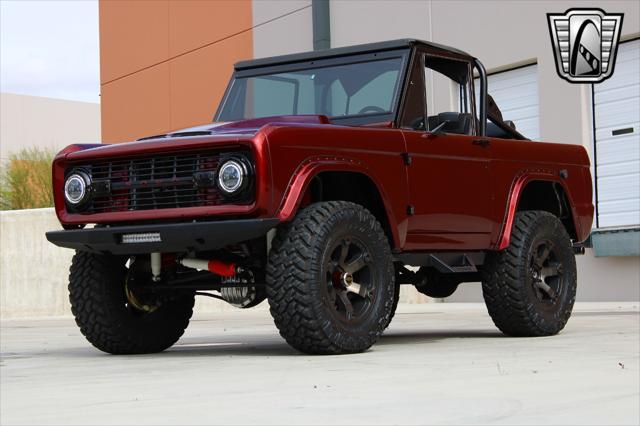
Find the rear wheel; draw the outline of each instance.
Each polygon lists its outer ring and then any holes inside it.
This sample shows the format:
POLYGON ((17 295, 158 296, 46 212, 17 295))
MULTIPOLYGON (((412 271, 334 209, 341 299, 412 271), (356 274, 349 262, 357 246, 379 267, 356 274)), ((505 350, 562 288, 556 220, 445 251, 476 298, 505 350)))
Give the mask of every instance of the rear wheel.
POLYGON ((389 323, 396 291, 391 253, 385 234, 374 216, 361 206, 349 202, 333 201, 314 204, 301 211, 293 222, 280 229, 274 240, 267 269, 267 293, 272 315, 280 333, 291 346, 303 352, 315 354, 333 354, 359 352, 367 349, 377 340, 389 323))
POLYGON ((187 326, 191 316, 195 297, 192 291, 177 292, 159 296, 140 288, 151 275, 145 260, 139 259, 129 262, 127 257, 93 254, 79 251, 74 256, 70 272, 69 292, 72 312, 82 333, 92 345, 105 352, 115 354, 137 354, 159 352, 171 346, 180 338, 187 326))
POLYGON ((497 327, 506 334, 514 336, 544 336, 557 334, 566 324, 571 314, 576 295, 577 281, 576 263, 569 235, 563 225, 556 216, 544 211, 525 211, 517 214, 513 226, 510 244, 507 249, 490 255, 483 269, 483 294, 489 313, 497 327))

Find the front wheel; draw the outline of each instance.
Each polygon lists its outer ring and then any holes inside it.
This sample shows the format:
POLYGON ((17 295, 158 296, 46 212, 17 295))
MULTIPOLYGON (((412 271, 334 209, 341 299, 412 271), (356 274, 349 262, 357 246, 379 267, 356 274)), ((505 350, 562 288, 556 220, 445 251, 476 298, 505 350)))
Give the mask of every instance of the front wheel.
POLYGON ((316 203, 301 211, 292 222, 279 229, 271 249, 267 271, 267 292, 271 314, 280 333, 291 346, 303 352, 313 354, 334 354, 360 352, 365 350, 375 343, 389 323, 393 307, 396 290, 391 252, 386 236, 377 220, 368 210, 354 203, 339 201, 316 203))
POLYGON ((556 334, 564 328, 571 314, 576 295, 577 277, 575 257, 569 235, 563 225, 556 216, 544 211, 525 211, 517 213, 513 226, 509 247, 502 251, 489 255, 483 270, 483 293, 488 311, 496 326, 505 334, 515 336, 546 336, 556 334))
POLYGON ((159 352, 173 345, 181 336, 188 325, 194 303, 194 293, 189 291, 158 296, 141 288, 142 281, 146 280, 151 275, 146 261, 140 258, 132 261, 125 257, 77 252, 73 258, 69 280, 71 310, 82 333, 90 343, 102 351, 113 354, 138 354, 159 352))

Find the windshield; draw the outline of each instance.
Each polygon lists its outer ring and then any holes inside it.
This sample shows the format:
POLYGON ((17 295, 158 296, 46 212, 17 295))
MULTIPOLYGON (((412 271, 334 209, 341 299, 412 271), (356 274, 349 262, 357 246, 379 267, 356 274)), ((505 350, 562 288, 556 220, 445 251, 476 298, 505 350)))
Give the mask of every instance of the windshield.
POLYGON ((399 88, 403 57, 328 66, 269 74, 235 78, 216 120, 221 121, 230 121, 284 115, 324 115, 335 119, 359 116, 380 116, 394 113, 397 95, 399 88))

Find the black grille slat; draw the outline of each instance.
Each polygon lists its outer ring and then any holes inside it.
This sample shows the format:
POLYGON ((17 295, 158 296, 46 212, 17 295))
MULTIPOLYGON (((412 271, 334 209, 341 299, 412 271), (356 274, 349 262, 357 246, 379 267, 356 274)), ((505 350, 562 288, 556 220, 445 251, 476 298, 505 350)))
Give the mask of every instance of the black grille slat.
MULTIPOLYGON (((156 176, 157 171, 156 169, 155 158, 154 156, 151 160, 151 176, 154 177, 156 176)), ((151 195, 152 202, 153 206, 154 209, 158 207, 158 203, 157 199, 152 196, 154 195, 151 195)))
MULTIPOLYGON (((91 164, 97 166, 107 166, 110 164, 117 166, 128 165, 132 161, 136 162, 143 161, 149 161, 151 157, 135 156, 137 157, 129 157, 125 160, 102 161, 102 160, 91 164)), ((179 161, 183 162, 192 161, 199 158, 200 154, 195 154, 191 155, 185 155, 179 157, 179 161)), ((173 162, 173 157, 177 155, 173 153, 171 154, 157 154, 156 160, 158 161, 161 159, 165 161, 169 160, 173 162)))
POLYGON ((190 153, 185 155, 178 153, 157 154, 152 156, 138 156, 110 161, 101 160, 96 162, 79 166, 88 171, 93 181, 98 181, 110 189, 110 193, 100 192, 84 213, 105 213, 123 211, 208 206, 221 204, 223 200, 216 187, 198 188, 193 175, 204 172, 216 172, 220 161, 220 153, 203 152, 198 154, 190 153))
MULTIPOLYGON (((149 198, 154 198, 158 199, 175 197, 175 196, 179 197, 192 196, 197 194, 197 190, 190 188, 183 189, 172 189, 166 190, 166 189, 161 192, 156 192, 148 191, 138 192, 137 197, 142 200, 149 198)), ((101 197, 100 199, 96 199, 93 203, 106 202, 106 197, 101 197)), ((129 196, 132 194, 130 192, 124 193, 117 195, 119 196, 129 196)), ((202 197, 206 194, 201 194, 202 197)))
MULTIPOLYGON (((176 179, 177 175, 177 159, 178 158, 174 157, 174 161, 173 178, 176 179)), ((175 202, 176 206, 178 204, 178 200, 177 197, 174 197, 175 202)))
MULTIPOLYGON (((182 200, 187 198, 195 200, 201 199, 203 201, 207 198, 203 196, 198 196, 195 192, 194 193, 177 195, 173 194, 170 196, 160 197, 156 196, 152 196, 149 194, 144 194, 151 196, 146 197, 139 195, 138 199, 138 203, 140 204, 157 201, 158 202, 169 201, 173 201, 176 199, 182 200)), ((94 201, 94 204, 101 204, 108 203, 109 200, 101 200, 97 201, 94 201)))

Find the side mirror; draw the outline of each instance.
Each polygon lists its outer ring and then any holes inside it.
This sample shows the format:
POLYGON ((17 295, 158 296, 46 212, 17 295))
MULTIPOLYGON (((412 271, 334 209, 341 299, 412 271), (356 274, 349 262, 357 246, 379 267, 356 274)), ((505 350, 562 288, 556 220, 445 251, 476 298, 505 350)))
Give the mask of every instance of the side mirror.
POLYGON ((450 122, 446 119, 433 129, 429 130, 424 136, 428 139, 441 135, 445 133, 443 129, 450 122))

